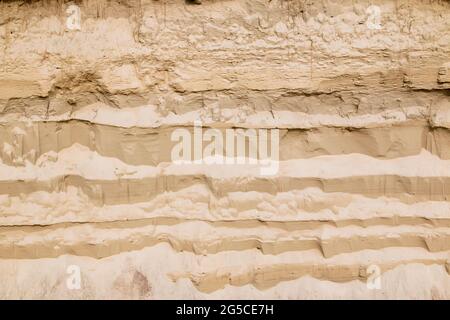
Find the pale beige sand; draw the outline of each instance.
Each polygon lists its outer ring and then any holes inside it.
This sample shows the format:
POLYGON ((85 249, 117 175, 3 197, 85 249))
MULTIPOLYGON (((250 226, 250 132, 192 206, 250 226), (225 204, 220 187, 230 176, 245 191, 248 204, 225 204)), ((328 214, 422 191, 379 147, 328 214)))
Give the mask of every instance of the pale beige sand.
MULTIPOLYGON (((450 299, 450 1, 381 0, 374 3, 380 10, 380 28, 369 27, 371 1, 236 0, 222 1, 203 0, 201 5, 190 5, 185 0, 76 1, 82 14, 79 31, 67 27, 67 4, 60 1, 0 1, 0 298, 96 299, 321 299, 450 299), (279 156, 274 163, 279 170, 273 175, 261 175, 261 163, 236 165, 173 163, 171 133, 178 128, 191 131, 199 122, 205 129, 279 129, 279 156), (79 271, 79 286, 73 289, 74 271, 79 271), (374 269, 381 285, 374 289, 374 269)), ((236 161, 222 154, 208 160, 236 161)))
POLYGON ((275 256, 261 254, 255 250, 240 252, 225 252, 214 255, 201 256, 186 252, 175 252, 166 244, 161 244, 151 248, 121 254, 100 260, 65 255, 55 259, 19 260, 4 260, 0 261, 2 270, 0 293, 7 298, 33 298, 37 296, 52 299, 72 298, 135 299, 149 298, 184 299, 200 298, 213 299, 259 298, 310 299, 324 298, 329 299, 417 298, 432 299, 449 299, 450 278, 445 268, 445 259, 448 255, 426 253, 422 249, 395 248, 347 254, 325 259, 315 252, 286 253, 275 256), (366 266, 376 262, 382 267, 381 288, 376 290, 367 289, 364 273, 366 266), (73 264, 80 267, 83 290, 67 290, 66 285, 67 276, 66 269, 73 264), (192 282, 182 276, 187 272, 191 272, 196 280, 192 282))

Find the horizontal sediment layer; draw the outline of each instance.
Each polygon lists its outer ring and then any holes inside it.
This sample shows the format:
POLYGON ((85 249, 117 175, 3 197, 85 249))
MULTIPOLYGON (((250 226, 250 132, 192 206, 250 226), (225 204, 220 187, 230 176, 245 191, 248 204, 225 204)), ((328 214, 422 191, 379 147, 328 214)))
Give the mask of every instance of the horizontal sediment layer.
POLYGON ((37 294, 51 299, 62 295, 71 298, 84 299, 96 297, 107 298, 142 298, 147 299, 156 296, 164 298, 248 298, 252 297, 265 298, 351 298, 355 296, 370 298, 421 297, 427 299, 448 299, 449 269, 449 252, 431 253, 421 248, 389 248, 345 253, 325 259, 320 252, 312 250, 300 252, 287 252, 276 255, 263 255, 259 250, 227 251, 211 255, 199 256, 189 252, 176 252, 166 242, 140 250, 124 253, 99 260, 86 257, 67 255, 51 259, 14 260, 10 259, 0 259, 0 266, 4 280, 0 290, 2 296, 12 299, 16 297, 32 297, 37 294), (80 269, 82 279, 81 290, 67 290, 66 283, 68 266, 80 269), (39 275, 41 279, 47 279, 53 290, 45 290, 31 270, 40 270, 39 275), (413 286, 418 292, 403 290, 404 283, 413 286), (100 289, 98 279, 106 279, 100 289), (14 279, 10 275, 18 275, 21 280, 14 279), (91 290, 97 288, 94 295, 91 290), (379 286, 372 286, 379 281, 379 286))
POLYGON ((348 1, 253 0, 201 1, 200 5, 182 0, 97 0, 91 1, 0 1, 0 298, 169 299, 379 298, 450 299, 450 2, 410 0, 348 1), (183 133, 192 156, 177 162, 175 148, 183 141, 173 133, 183 133), (212 154, 210 135, 228 142, 232 140, 246 149, 227 146, 212 154), (70 289, 79 270, 79 291, 70 289), (261 147, 264 143, 272 162, 267 160, 261 147))
MULTIPOLYGON (((218 290, 223 289, 228 286, 242 286, 250 284, 260 290, 266 290, 284 281, 288 281, 307 276, 324 281, 341 282, 349 282, 354 280, 358 280, 366 283, 369 275, 367 270, 371 265, 351 264, 335 265, 331 263, 313 264, 300 263, 296 264, 288 264, 256 266, 248 270, 242 270, 238 267, 228 269, 224 268, 218 269, 211 272, 203 272, 200 274, 176 274, 171 277, 175 280, 186 277, 191 280, 198 290, 208 293, 218 290)), ((377 268, 382 272, 386 272, 399 266, 404 265, 417 264, 428 265, 437 265, 444 269, 446 265, 446 259, 429 259, 423 258, 415 260, 403 260, 376 264, 377 268)))
POLYGON ((0 165, 0 194, 18 195, 35 191, 65 191, 71 186, 81 189, 91 200, 105 204, 114 204, 140 202, 149 200, 156 194, 167 191, 176 191, 196 183, 206 184, 217 197, 232 191, 264 191, 272 194, 292 190, 312 187, 319 188, 326 192, 338 192, 355 193, 375 197, 381 196, 406 197, 411 194, 418 200, 448 200, 450 189, 450 162, 422 151, 420 155, 386 160, 382 160, 357 154, 334 156, 326 156, 269 163, 234 165, 220 164, 162 164, 158 166, 134 166, 128 165, 115 158, 103 157, 81 145, 75 145, 57 154, 51 152, 40 157, 35 165, 28 163, 23 167, 0 165), (275 170, 273 176, 261 176, 261 169, 270 167, 275 170))
POLYGON ((2 228, 0 258, 29 259, 55 257, 66 253, 101 258, 128 251, 137 250, 163 242, 167 242, 177 251, 189 251, 199 254, 214 254, 218 252, 230 250, 236 251, 257 249, 264 253, 273 255, 288 251, 319 250, 326 258, 343 253, 371 249, 379 249, 389 247, 413 247, 424 248, 431 252, 446 251, 450 250, 450 228, 419 226, 373 226, 362 228, 351 225, 339 228, 323 226, 317 229, 289 231, 278 230, 265 226, 250 228, 230 228, 231 224, 217 227, 204 222, 188 221, 179 224, 171 225, 141 225, 137 223, 125 228, 113 223, 107 224, 88 223, 70 226, 58 225, 51 227, 16 227, 2 228))
MULTIPOLYGON (((74 120, 67 122, 42 122, 30 124, 22 123, 0 126, 0 134, 3 138, 4 143, 0 153, 3 163, 19 166, 27 162, 35 163, 48 152, 59 152, 76 144, 82 145, 103 156, 115 158, 131 165, 157 165, 163 162, 170 162, 176 145, 185 141, 173 133, 181 130, 188 133, 190 148, 196 147, 203 151, 212 141, 194 138, 193 127, 173 127, 164 129, 138 128, 124 129, 74 120)), ((242 131, 255 135, 254 143, 264 143, 268 149, 268 155, 276 157, 283 161, 327 155, 344 155, 352 153, 358 153, 381 159, 391 159, 419 154, 424 149, 443 159, 450 159, 450 130, 446 128, 433 128, 424 122, 412 121, 386 127, 362 128, 332 128, 324 127, 312 129, 281 129, 278 135, 279 154, 273 156, 269 144, 272 128, 264 132, 265 136, 261 135, 260 128, 253 131, 242 131)), ((236 141, 239 132, 234 129, 213 129, 213 134, 220 134, 224 142, 228 140, 227 130, 231 130, 232 138, 236 141)), ((250 137, 244 137, 245 149, 241 151, 248 157, 250 137)), ((211 128, 205 127, 201 129, 201 134, 211 134, 211 128)), ((217 150, 217 154, 224 155, 224 150, 217 150)))
POLYGON ((354 224, 358 226, 385 225, 399 225, 403 223, 413 225, 421 224, 446 227, 448 223, 450 208, 450 201, 430 201, 420 202, 412 195, 401 199, 385 197, 370 198, 353 193, 327 193, 317 188, 279 192, 275 194, 253 191, 244 192, 240 191, 228 193, 220 197, 216 196, 207 185, 196 184, 178 191, 167 191, 153 196, 151 200, 129 204, 97 206, 80 188, 70 187, 64 192, 55 192, 37 191, 16 196, 4 195, 0 196, 0 209, 2 213, 0 220, 1 226, 50 226, 56 224, 86 223, 90 222, 105 223, 114 222, 116 226, 120 225, 151 224, 176 224, 182 222, 199 220, 217 225, 237 227, 266 226, 288 230, 306 229, 318 227, 322 225, 343 226, 354 224))
MULTIPOLYGON (((450 120, 449 114, 441 110, 439 114, 427 115, 426 111, 419 108, 380 114, 345 117, 326 115, 312 115, 290 112, 277 112, 258 115, 243 122, 222 122, 218 121, 200 122, 203 127, 196 127, 200 132, 200 138, 194 137, 193 130, 199 115, 195 112, 187 116, 159 118, 148 108, 140 108, 123 110, 98 107, 94 110, 89 110, 67 118, 53 119, 27 119, 5 122, 0 126, 0 135, 4 141, 0 156, 3 163, 22 167, 27 162, 35 163, 48 152, 60 152, 78 143, 102 156, 114 158, 131 165, 156 165, 173 160, 172 151, 185 139, 173 134, 181 130, 188 134, 190 148, 199 148, 203 153, 211 141, 203 136, 212 132, 221 136, 224 143, 230 139, 227 135, 229 130, 236 144, 240 133, 236 129, 255 135, 254 143, 268 145, 268 155, 283 161, 315 157, 323 155, 344 155, 356 153, 382 159, 391 159, 419 154, 423 149, 443 159, 450 159, 450 130, 446 127, 450 120), (279 150, 271 150, 269 143, 273 129, 281 129, 277 137, 279 150), (261 134, 261 129, 267 129, 265 137, 261 134), (168 120, 167 125, 163 125, 164 119, 168 120)), ((239 151, 250 157, 250 137, 243 137, 245 150, 239 151)), ((216 150, 217 155, 224 156, 225 150, 216 150)))

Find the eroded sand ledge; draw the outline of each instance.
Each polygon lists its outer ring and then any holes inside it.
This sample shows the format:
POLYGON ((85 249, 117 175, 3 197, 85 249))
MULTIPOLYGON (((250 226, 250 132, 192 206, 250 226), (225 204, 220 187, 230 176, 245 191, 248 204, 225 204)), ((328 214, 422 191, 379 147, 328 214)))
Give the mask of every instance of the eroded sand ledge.
POLYGON ((0 298, 290 298, 405 298, 450 299, 450 1, 377 1, 381 11, 381 28, 367 28, 369 1, 234 0, 226 1, 203 0, 201 5, 190 5, 183 0, 135 0, 123 1, 85 0, 76 2, 82 13, 80 30, 67 28, 66 1, 1 1, 0 5, 0 298), (170 162, 170 132, 178 128, 190 128, 199 119, 206 128, 253 128, 280 129, 279 174, 270 177, 260 176, 258 166, 176 165, 170 162), (367 266, 377 265, 382 273, 380 290, 367 289, 367 266), (67 289, 67 267, 76 265, 81 269, 81 289, 67 289))

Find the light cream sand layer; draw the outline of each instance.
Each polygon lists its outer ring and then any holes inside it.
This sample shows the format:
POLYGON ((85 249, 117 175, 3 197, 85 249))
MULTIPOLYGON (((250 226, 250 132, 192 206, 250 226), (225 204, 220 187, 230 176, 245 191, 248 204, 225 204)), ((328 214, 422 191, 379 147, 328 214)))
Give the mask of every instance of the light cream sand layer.
MULTIPOLYGON (((126 179, 135 179, 165 175, 202 174, 221 179, 236 177, 243 177, 260 176, 261 167, 267 166, 267 164, 245 164, 239 165, 217 164, 205 165, 169 163, 163 163, 157 166, 136 166, 128 165, 115 158, 102 156, 86 147, 79 144, 75 144, 57 153, 49 152, 41 156, 34 164, 26 162, 25 166, 10 166, 0 162, 0 181, 21 180, 48 180, 59 176, 70 175, 76 175, 89 179, 109 180, 126 179)), ((298 178, 305 177, 333 178, 353 176, 374 175, 394 175, 410 177, 450 177, 450 160, 443 160, 423 149, 419 155, 383 160, 359 154, 338 155, 322 156, 305 159, 288 160, 278 162, 279 166, 278 176, 294 177, 298 178)))
POLYGON ((448 253, 429 253, 422 249, 408 248, 389 248, 376 251, 370 250, 339 255, 325 260, 318 252, 310 251, 293 253, 289 252, 275 256, 263 255, 258 250, 250 250, 243 252, 225 252, 214 255, 198 256, 188 252, 175 252, 166 244, 160 244, 154 247, 118 255, 100 260, 85 257, 63 256, 53 259, 23 260, 0 260, 0 296, 7 298, 105 298, 150 299, 154 297, 177 299, 204 298, 208 299, 271 298, 379 298, 405 298, 448 299, 450 295, 450 278, 445 268, 445 261, 450 257, 448 253), (367 267, 373 264, 379 266, 381 273, 381 288, 372 290, 367 285, 367 267), (79 267, 81 274, 81 289, 69 290, 66 284, 72 274, 68 266, 79 267), (317 271, 322 266, 323 277, 319 280, 308 275, 307 265, 315 266, 317 271), (331 274, 327 270, 337 277, 346 275, 354 270, 356 279, 349 277, 338 282, 326 280, 326 276, 331 274), (196 277, 196 283, 183 276, 187 271, 196 277), (194 283, 201 288, 213 288, 217 290, 207 293, 197 289, 194 283), (224 275, 230 279, 234 279, 232 283, 224 284, 224 275), (285 271, 279 272, 279 266, 284 266, 285 271), (251 275, 258 270, 258 276, 251 275), (205 278, 201 276, 212 275, 205 278))
POLYGON ((310 188, 273 194, 255 191, 243 192, 232 192, 223 197, 216 197, 206 185, 197 184, 178 191, 165 192, 148 201, 131 204, 96 206, 80 188, 69 186, 67 191, 56 192, 39 191, 19 196, 0 195, 0 225, 46 225, 75 222, 102 222, 144 220, 164 222, 169 223, 171 218, 182 221, 196 220, 216 222, 243 222, 243 225, 256 225, 266 222, 281 222, 281 224, 270 224, 274 227, 285 228, 301 228, 302 222, 306 229, 309 224, 326 223, 344 225, 351 222, 362 225, 381 224, 394 225, 407 221, 421 223, 447 224, 450 219, 450 202, 445 201, 403 202, 397 199, 388 197, 370 198, 360 195, 336 192, 328 193, 316 188, 310 188))
POLYGON ((351 224, 337 228, 333 226, 319 225, 312 229, 287 231, 262 225, 253 227, 214 226, 200 221, 186 221, 186 222, 170 225, 140 223, 102 224, 89 223, 81 225, 59 226, 52 228, 33 227, 23 228, 3 228, 0 242, 0 258, 26 258, 55 257, 68 252, 75 254, 100 258, 165 242, 169 243, 176 251, 192 251, 198 254, 211 254, 227 250, 239 251, 256 248, 267 254, 278 254, 289 251, 317 250, 327 257, 342 253, 370 249, 378 249, 388 247, 411 247, 424 248, 431 252, 450 251, 450 227, 413 226, 409 225, 393 226, 371 226, 363 228, 351 224))
POLYGON ((407 123, 412 120, 427 120, 434 126, 449 127, 450 116, 445 109, 438 109, 431 113, 428 108, 419 106, 404 108, 400 110, 388 110, 380 113, 349 116, 344 117, 331 114, 311 114, 302 112, 284 111, 262 111, 247 113, 245 108, 223 108, 215 110, 220 115, 214 116, 207 110, 197 110, 178 115, 173 113, 164 116, 158 111, 158 107, 150 105, 131 108, 113 108, 103 103, 98 102, 87 106, 73 112, 68 112, 61 115, 44 117, 37 115, 26 116, 14 114, 8 114, 0 117, 0 123, 24 122, 26 123, 48 121, 57 121, 80 120, 87 121, 91 123, 126 128, 138 127, 143 128, 155 128, 167 126, 191 126, 198 122, 206 126, 225 126, 229 127, 236 126, 254 128, 287 128, 310 129, 325 126, 338 127, 364 128, 389 126, 407 123))

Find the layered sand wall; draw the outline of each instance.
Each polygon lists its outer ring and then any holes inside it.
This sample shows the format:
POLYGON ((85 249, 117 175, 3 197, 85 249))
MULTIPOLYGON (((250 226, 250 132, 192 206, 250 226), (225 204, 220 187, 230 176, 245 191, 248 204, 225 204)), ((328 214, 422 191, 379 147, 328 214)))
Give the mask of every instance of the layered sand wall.
POLYGON ((403 1, 203 0, 201 5, 182 0, 0 1, 0 298, 354 298, 407 298, 450 299, 450 1, 403 1), (203 129, 279 129, 279 169, 276 175, 262 176, 257 165, 173 164, 171 133, 180 128, 192 132, 200 120, 203 129), (379 278, 379 286, 370 282, 379 278))

